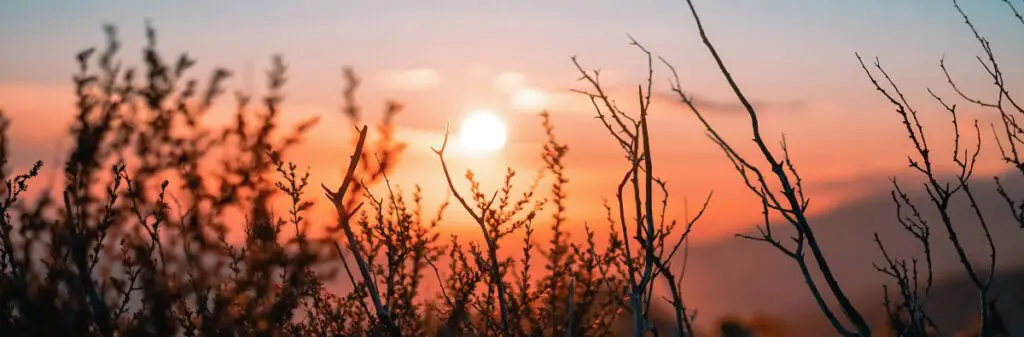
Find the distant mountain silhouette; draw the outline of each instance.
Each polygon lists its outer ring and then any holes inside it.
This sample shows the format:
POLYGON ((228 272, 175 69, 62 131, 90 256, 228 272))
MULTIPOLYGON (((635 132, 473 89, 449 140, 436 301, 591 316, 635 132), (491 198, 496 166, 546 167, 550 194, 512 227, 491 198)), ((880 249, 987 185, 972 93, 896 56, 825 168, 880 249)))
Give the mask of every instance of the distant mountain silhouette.
MULTIPOLYGON (((710 320, 725 314, 747 316, 757 314, 783 318, 796 330, 807 336, 834 335, 803 282, 796 264, 767 244, 736 238, 712 244, 692 246, 687 276, 689 296, 706 321, 699 323, 714 324, 710 320)), ((878 232, 892 255, 909 257, 921 255, 919 244, 896 222, 896 209, 890 194, 888 178, 881 177, 870 180, 877 184, 874 192, 865 197, 811 218, 811 223, 836 276, 858 307, 875 325, 884 323, 881 286, 892 282, 874 269, 871 263, 883 261, 873 241, 873 233, 878 232)), ((932 228, 931 242, 935 267, 935 288, 928 304, 944 336, 968 326, 978 306, 976 295, 956 257, 947 235, 923 189, 918 179, 900 179, 901 186, 914 200, 932 228)), ((998 194, 992 177, 979 177, 974 180, 972 187, 992 232, 997 250, 997 288, 1002 306, 1015 311, 1017 317, 1023 314, 1024 290, 1024 231, 1013 221, 1005 202, 998 194)), ((964 198, 954 198, 953 221, 970 258, 985 267, 988 252, 984 237, 969 206, 964 198)), ((1024 186, 1024 180, 1015 173, 1001 177, 1013 192, 1015 186, 1024 186)), ((778 237, 788 237, 793 231, 784 222, 773 222, 773 229, 778 237)), ((1013 322, 1013 329, 1024 334, 1024 322, 1013 322)))
MULTIPOLYGON (((978 310, 978 298, 973 284, 967 276, 954 276, 936 283, 926 305, 927 311, 937 327, 940 336, 952 336, 973 326, 978 310)), ((998 304, 1000 313, 1007 318, 1006 322, 1014 336, 1024 335, 1024 323, 1014 317, 1024 317, 1024 267, 1016 270, 998 272, 992 291, 999 294, 998 304)), ((789 325, 796 331, 803 331, 808 333, 793 336, 823 336, 834 335, 832 327, 824 320, 817 317, 821 315, 815 307, 808 307, 793 317, 787 317, 789 325)), ((876 304, 862 307, 862 312, 870 322, 881 329, 885 321, 886 314, 881 304, 880 291, 860 292, 858 299, 875 300, 876 304)))
MULTIPOLYGON (((963 315, 964 309, 970 309, 972 313, 978 310, 971 305, 978 302, 973 285, 967 277, 960 277, 936 286, 927 305, 931 316, 943 333, 950 334, 972 324, 972 317, 963 315)), ((1002 315, 1007 318, 1006 322, 1015 335, 1024 335, 1024 322, 1015 318, 1024 317, 1024 267, 1016 270, 999 273, 993 290, 1000 295, 997 301, 1002 315)))

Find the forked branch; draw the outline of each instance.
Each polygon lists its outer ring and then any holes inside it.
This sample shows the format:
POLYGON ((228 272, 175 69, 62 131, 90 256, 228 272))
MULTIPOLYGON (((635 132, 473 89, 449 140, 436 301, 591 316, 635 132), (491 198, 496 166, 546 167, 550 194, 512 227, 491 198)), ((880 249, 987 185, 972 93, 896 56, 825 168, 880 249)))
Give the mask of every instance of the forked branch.
MULTIPOLYGON (((352 216, 357 213, 362 204, 360 203, 350 209, 346 205, 345 197, 355 179, 355 171, 362 156, 363 147, 366 140, 367 128, 365 124, 358 132, 358 139, 345 176, 340 187, 334 191, 323 185, 327 197, 335 207, 338 218, 338 223, 345 235, 349 246, 376 310, 377 317, 384 326, 388 334, 392 336, 401 336, 401 332, 390 315, 388 308, 384 305, 377 287, 376 280, 370 264, 364 255, 363 249, 355 235, 351 223, 352 216)), ((344 259, 344 255, 338 257, 344 259)))

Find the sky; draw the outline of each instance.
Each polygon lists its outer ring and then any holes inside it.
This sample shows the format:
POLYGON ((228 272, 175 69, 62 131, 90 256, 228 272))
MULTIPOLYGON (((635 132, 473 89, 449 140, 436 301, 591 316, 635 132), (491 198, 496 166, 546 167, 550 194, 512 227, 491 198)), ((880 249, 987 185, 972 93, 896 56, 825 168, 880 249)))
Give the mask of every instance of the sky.
MULTIPOLYGON (((324 117, 292 159, 312 167, 313 180, 333 182, 347 150, 343 145, 350 129, 339 113, 342 66, 353 66, 364 80, 359 100, 372 117, 386 99, 400 100, 407 108, 397 123, 409 149, 393 178, 401 185, 420 184, 437 195, 427 197, 436 203, 443 197, 439 164, 429 147, 439 145, 446 122, 454 126, 472 110, 492 109, 508 124, 510 143, 501 151, 489 154, 455 153, 453 171, 471 169, 494 187, 506 166, 532 174, 540 165, 539 150, 543 135, 536 112, 545 108, 553 113, 559 139, 569 145, 570 209, 578 225, 600 211, 602 199, 613 197, 616 180, 628 166, 596 119, 587 100, 569 89, 587 89, 569 58, 575 55, 586 69, 601 69, 605 85, 626 105, 646 73, 644 55, 629 45, 627 34, 680 69, 683 87, 709 108, 712 122, 743 151, 750 151, 748 122, 699 39, 684 1, 462 1, 314 2, 239 1, 152 3, 122 1, 62 2, 11 1, 0 5, 0 106, 15 119, 15 164, 25 165, 33 160, 58 158, 72 111, 71 75, 76 51, 103 43, 102 23, 115 24, 124 43, 122 57, 128 65, 137 65, 147 19, 158 30, 159 49, 166 53, 186 52, 200 62, 193 74, 203 80, 214 66, 235 71, 228 87, 259 92, 271 55, 282 54, 290 67, 285 119, 294 122, 311 115, 324 117)), ((894 112, 870 85, 856 61, 855 51, 869 59, 878 56, 922 110, 925 121, 941 136, 949 118, 924 92, 929 86, 950 95, 937 63, 943 55, 960 81, 982 93, 991 93, 974 58, 980 49, 949 1, 912 0, 821 1, 703 0, 695 3, 709 32, 737 80, 760 111, 768 140, 776 143, 784 132, 815 203, 811 211, 820 213, 885 187, 888 177, 906 175, 905 156, 911 149, 894 112)), ((662 173, 672 188, 673 215, 682 218, 712 191, 715 195, 705 221, 712 224, 693 235, 704 240, 719 240, 749 228, 758 221, 757 200, 745 191, 735 171, 693 118, 670 94, 664 66, 655 68, 654 149, 662 173)), ((1024 54, 1017 39, 1022 28, 1001 1, 964 1, 963 6, 1003 59, 1015 60, 1024 54)), ((978 171, 992 175, 1003 169, 992 159, 978 171)), ((990 113, 966 111, 971 118, 991 121, 990 113)), ((228 117, 227 104, 212 119, 228 117)))
MULTIPOLYGON (((352 66, 364 81, 357 99, 373 122, 389 98, 402 102, 406 109, 398 118, 398 137, 409 146, 390 179, 408 191, 415 183, 424 187, 427 207, 441 203, 447 189, 433 147, 440 146, 446 124, 457 134, 460 122, 473 110, 491 110, 507 123, 509 143, 497 152, 477 153, 455 146, 448 158, 454 177, 471 168, 487 190, 495 189, 508 166, 520 173, 517 182, 524 186, 543 164, 539 155, 544 137, 538 113, 542 108, 551 112, 558 140, 570 146, 567 161, 570 230, 575 236, 583 225, 604 222, 603 200, 614 198, 617 181, 629 167, 614 142, 597 120, 588 100, 570 89, 588 89, 570 59, 575 56, 585 69, 601 69, 603 82, 618 102, 635 112, 635 86, 646 81, 646 58, 629 43, 629 35, 678 68, 684 90, 696 96, 714 126, 743 153, 754 155, 748 120, 701 41, 685 1, 524 1, 189 1, 167 2, 115 1, 10 1, 0 2, 0 109, 13 118, 13 165, 22 169, 36 160, 59 161, 69 144, 67 132, 75 106, 71 78, 78 50, 104 44, 103 23, 116 25, 124 45, 120 56, 127 66, 139 66, 147 20, 157 29, 159 48, 166 56, 186 52, 199 62, 191 74, 204 81, 216 66, 233 70, 228 88, 261 93, 263 74, 274 54, 282 54, 289 68, 284 120, 291 123, 316 115, 322 119, 289 159, 310 168, 312 184, 336 185, 348 155, 351 126, 340 113, 343 66, 352 66)), ((870 240, 866 230, 898 231, 878 223, 889 213, 889 179, 895 177, 912 185, 918 182, 905 163, 913 149, 893 108, 875 91, 857 63, 856 52, 869 61, 877 56, 920 112, 936 154, 949 152, 950 117, 927 93, 927 88, 956 101, 939 67, 941 57, 967 91, 991 98, 993 91, 977 62, 980 46, 948 0, 694 0, 709 34, 738 83, 759 111, 765 137, 773 147, 784 134, 811 201, 810 213, 824 223, 848 226, 821 235, 838 246, 839 273, 850 282, 877 291, 869 256, 848 252, 870 240)), ((699 306, 712 313, 770 311, 779 299, 750 300, 773 290, 804 291, 799 280, 785 278, 798 273, 770 273, 791 266, 788 261, 737 258, 770 252, 732 237, 760 223, 760 202, 746 190, 732 166, 694 118, 670 93, 664 66, 654 68, 654 104, 651 111, 653 152, 659 175, 669 182, 670 217, 687 218, 712 191, 712 200, 692 240, 708 257, 693 264, 699 306), (767 292, 736 292, 731 281, 753 279, 767 292)), ((1024 59, 1023 26, 999 0, 962 0, 961 4, 1004 63, 1024 59)), ((988 177, 1005 172, 989 133, 985 133, 977 176, 988 177)), ((477 231, 455 207, 442 231, 470 235, 477 231)), ((993 114, 963 105, 963 118, 994 122, 993 114)), ((217 105, 209 117, 214 123, 231 117, 231 101, 217 105)), ((313 221, 330 222, 330 210, 320 201, 313 221)), ((1014 89, 1024 66, 1004 68, 1014 89)), ((469 185, 458 179, 455 185, 465 191, 469 185)), ((46 179, 60 179, 52 169, 46 179)))

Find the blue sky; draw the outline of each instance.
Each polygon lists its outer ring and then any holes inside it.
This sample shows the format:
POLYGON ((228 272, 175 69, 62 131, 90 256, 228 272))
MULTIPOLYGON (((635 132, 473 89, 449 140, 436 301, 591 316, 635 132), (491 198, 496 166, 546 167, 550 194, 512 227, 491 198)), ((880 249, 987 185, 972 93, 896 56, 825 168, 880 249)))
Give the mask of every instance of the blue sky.
MULTIPOLYGON (((366 70, 427 66, 454 71, 471 64, 543 74, 572 74, 568 56, 575 55, 601 67, 627 70, 638 69, 634 51, 624 47, 627 32, 674 62, 705 64, 708 59, 699 44, 684 1, 463 1, 313 2, 236 1, 153 3, 126 1, 13 1, 0 5, 0 44, 5 52, 4 62, 0 62, 0 82, 66 83, 74 50, 102 43, 101 23, 117 24, 130 52, 141 42, 143 21, 149 18, 159 30, 163 50, 171 52, 186 50, 207 65, 220 65, 239 70, 249 64, 264 65, 272 53, 283 53, 294 67, 296 77, 314 81, 328 69, 347 64, 366 70)), ((976 47, 948 1, 915 0, 819 1, 708 0, 696 2, 713 37, 738 70, 757 69, 756 84, 772 81, 778 76, 807 76, 798 72, 810 72, 830 82, 840 82, 849 69, 829 69, 853 64, 852 52, 881 56, 897 69, 944 55, 969 57, 976 47)), ((1024 28, 1008 18, 1005 4, 995 0, 965 1, 965 7, 984 31, 998 41, 1011 38, 1007 32, 1024 28)), ((714 77, 711 67, 696 67, 694 76, 714 77)))

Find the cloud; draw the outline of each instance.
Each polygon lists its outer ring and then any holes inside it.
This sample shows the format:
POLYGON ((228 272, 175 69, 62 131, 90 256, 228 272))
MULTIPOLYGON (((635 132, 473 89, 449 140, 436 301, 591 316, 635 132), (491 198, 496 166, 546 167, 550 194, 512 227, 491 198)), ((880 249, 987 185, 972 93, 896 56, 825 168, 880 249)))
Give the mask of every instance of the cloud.
POLYGON ((429 68, 411 68, 413 69, 390 70, 382 71, 378 76, 383 88, 391 90, 410 91, 422 91, 434 89, 438 87, 440 83, 440 75, 436 70, 429 68))
POLYGON ((514 92, 526 86, 527 80, 526 76, 524 74, 516 72, 504 72, 496 76, 493 83, 494 89, 499 92, 508 93, 514 92))
MULTIPOLYGON (((697 108, 710 113, 725 114, 746 114, 746 108, 737 100, 718 100, 688 93, 692 97, 697 108)), ((773 112, 796 113, 805 111, 807 107, 806 103, 799 100, 778 101, 753 99, 749 103, 760 112, 768 110, 773 112)), ((678 96, 676 93, 663 92, 654 94, 659 99, 673 102, 682 105, 678 96)))
POLYGON ((544 91, 534 88, 525 88, 515 92, 511 97, 510 102, 514 108, 523 111, 536 112, 548 107, 550 100, 549 95, 544 91))
MULTIPOLYGON (((808 111, 813 107, 818 107, 818 101, 753 99, 749 98, 752 106, 760 113, 781 114, 801 114, 808 111)), ((719 99, 701 95, 697 95, 688 92, 702 113, 718 115, 746 115, 746 110, 740 102, 731 96, 727 99, 719 99)), ((564 92, 548 92, 549 108, 553 110, 568 111, 587 114, 594 114, 593 107, 585 95, 569 91, 564 92)), ((617 106, 628 112, 634 112, 637 106, 637 86, 609 86, 603 88, 605 93, 614 101, 617 106)), ((658 109, 671 108, 687 109, 676 93, 665 91, 655 91, 651 96, 652 104, 658 109)), ((593 91, 591 87, 578 87, 582 90, 593 91)))

